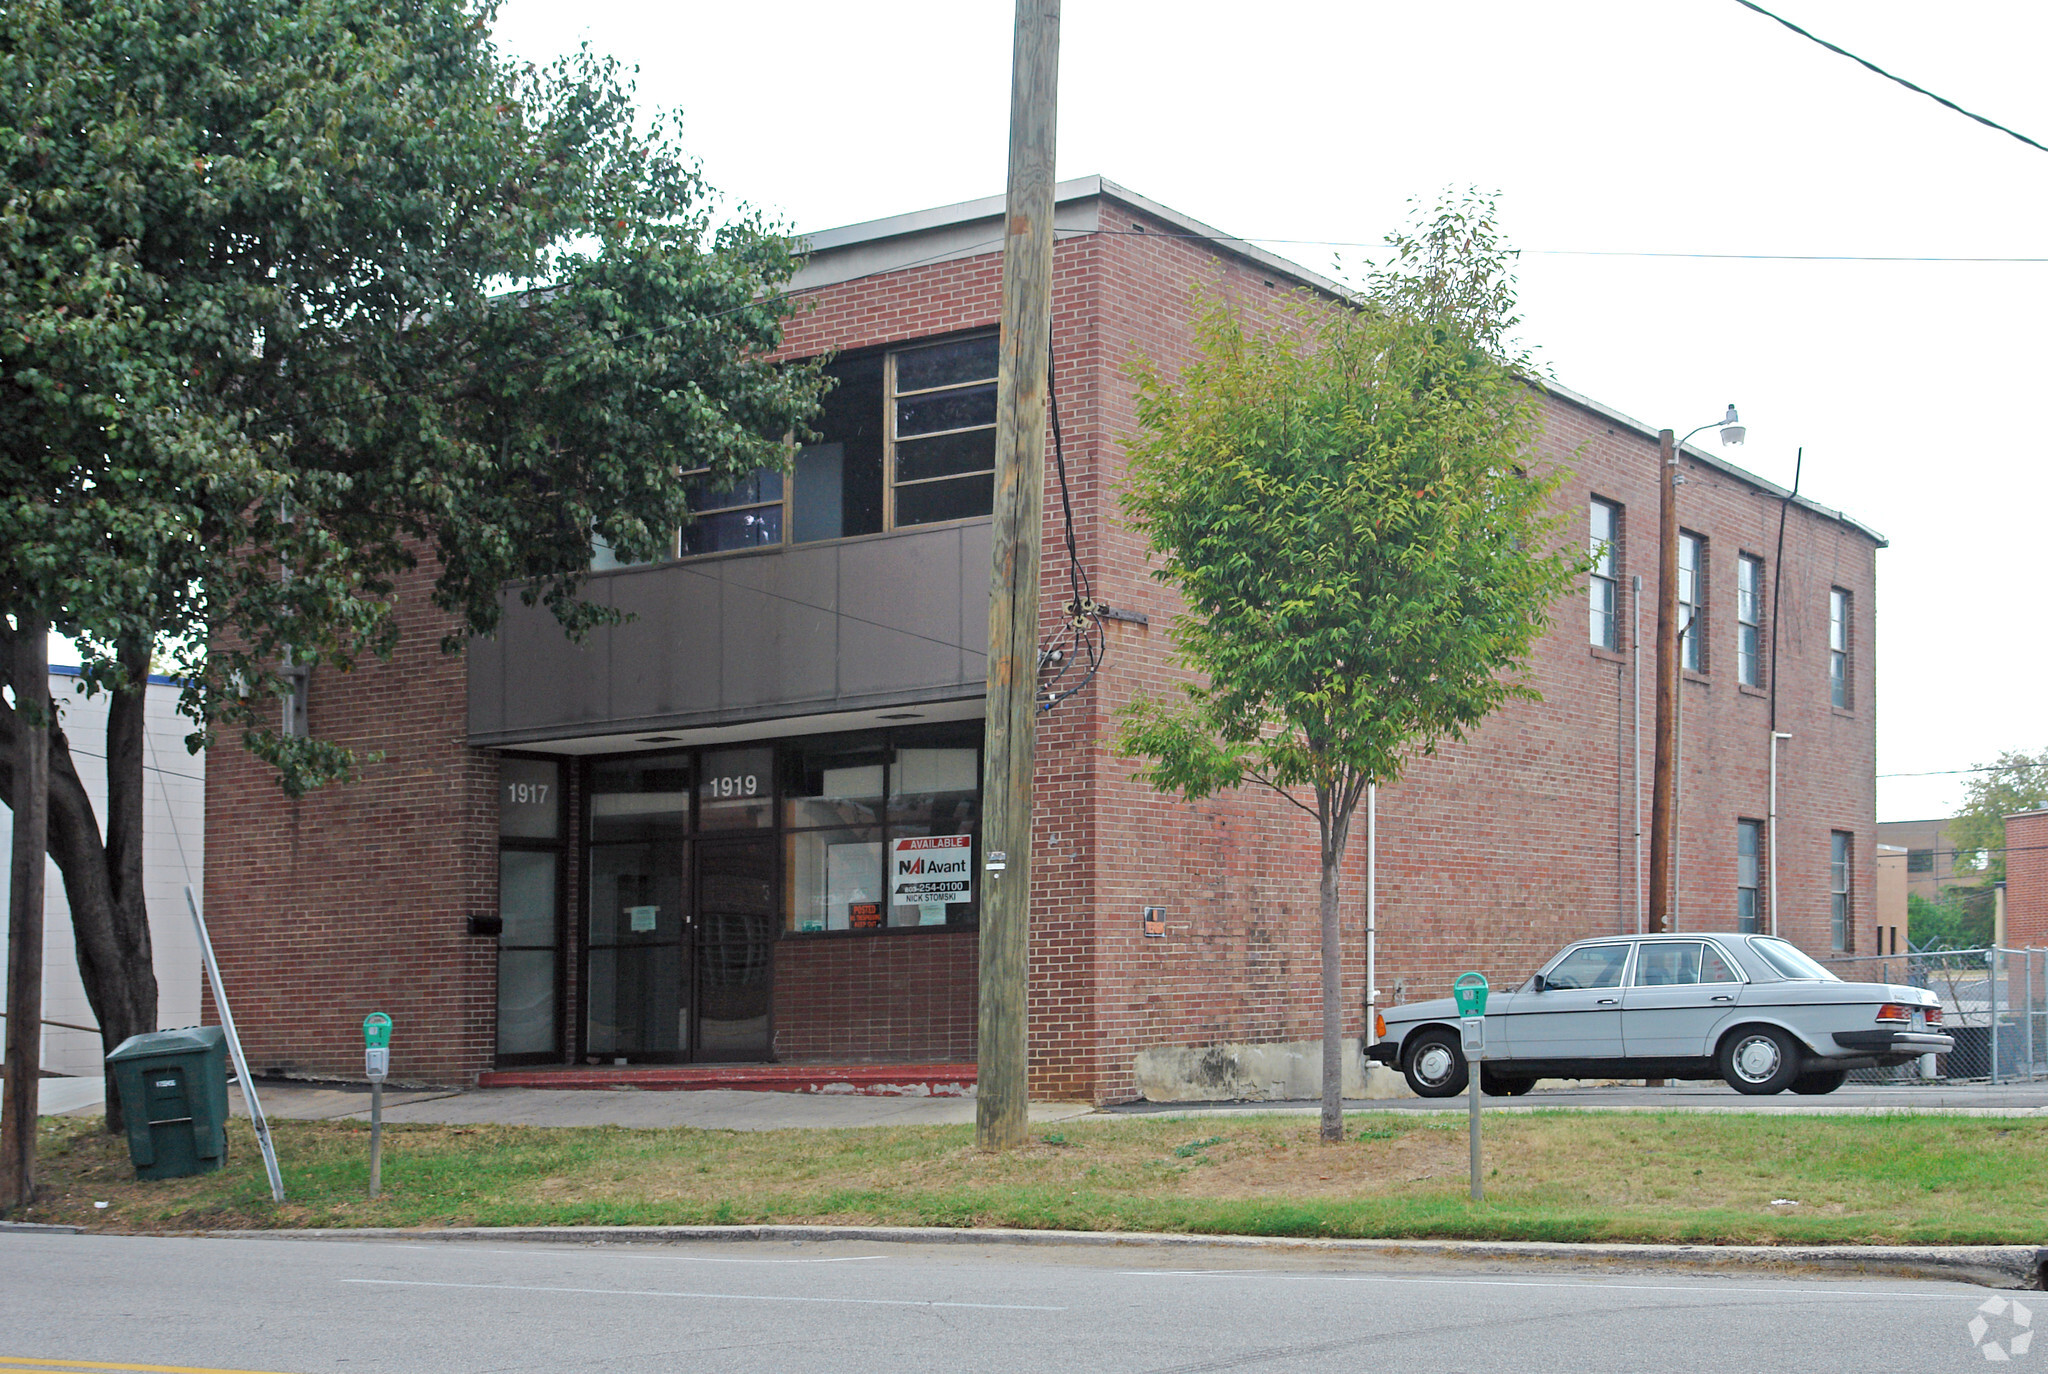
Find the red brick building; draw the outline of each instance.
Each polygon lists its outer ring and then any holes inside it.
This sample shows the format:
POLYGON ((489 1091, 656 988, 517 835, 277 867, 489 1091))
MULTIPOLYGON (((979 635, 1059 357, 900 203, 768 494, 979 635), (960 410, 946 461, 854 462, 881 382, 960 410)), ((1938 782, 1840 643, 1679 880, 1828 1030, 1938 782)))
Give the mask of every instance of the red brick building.
MULTIPOLYGON (((207 882, 211 922, 252 1064, 262 1071, 355 1077, 365 1011, 393 1014, 395 1078, 464 1084, 495 1065, 730 1061, 956 1063, 974 1055, 979 788, 1001 204, 992 198, 816 235, 784 351, 796 358, 832 349, 841 384, 796 466, 712 495, 666 561, 599 572, 589 593, 634 618, 572 646, 546 615, 512 605, 499 635, 448 658, 418 578, 403 591, 404 648, 391 664, 312 678, 306 706, 314 733, 384 755, 356 784, 289 801, 246 754, 222 751, 209 766, 207 882)), ((1183 359, 1195 287, 1250 301, 1335 284, 1096 177, 1059 189, 1054 330, 1056 401, 1079 557, 1111 612, 1103 671, 1040 726, 1031 953, 1033 1093, 1108 1102, 1140 1095, 1265 1095, 1312 1083, 1319 1010, 1315 832, 1293 808, 1255 790, 1194 806, 1150 794, 1104 746, 1120 705, 1169 686, 1170 594, 1147 578, 1143 544, 1117 517, 1123 438, 1135 428, 1130 358, 1183 359), (1163 908, 1163 935, 1145 933, 1145 909, 1163 908)), ((1572 539, 1605 539, 1612 557, 1558 612, 1531 665, 1543 701, 1513 705, 1378 797, 1379 984, 1383 1002, 1439 993, 1466 967, 1517 980, 1566 940, 1636 927, 1638 798, 1647 825, 1655 623, 1656 514, 1656 431, 1578 395, 1551 390, 1542 454, 1573 469, 1560 497, 1572 539)), ((1873 532, 1701 451, 1682 454, 1690 645, 1682 695, 1677 920, 1684 929, 1774 928, 1815 953, 1872 951, 1874 834, 1873 532), (1781 742, 1776 855, 1768 843, 1772 696, 1781 742)), ((1347 1036, 1364 1028, 1365 830, 1355 829, 1345 890, 1347 1036)), ((1057 489, 1044 504, 1046 625, 1069 592, 1057 489)))
POLYGON ((2005 817, 2006 868, 2004 929, 1999 934, 1999 942, 2006 947, 2028 949, 2048 948, 2048 810, 2034 810, 2005 817))

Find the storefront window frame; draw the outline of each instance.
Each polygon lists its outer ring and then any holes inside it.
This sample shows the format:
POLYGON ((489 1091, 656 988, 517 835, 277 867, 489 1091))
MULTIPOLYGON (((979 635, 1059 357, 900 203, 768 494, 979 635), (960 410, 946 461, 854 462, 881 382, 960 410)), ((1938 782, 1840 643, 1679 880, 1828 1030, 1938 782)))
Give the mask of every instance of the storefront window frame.
MULTIPOLYGON (((886 756, 882 804, 872 824, 883 844, 883 925, 875 929, 801 931, 788 925, 789 874, 783 871, 779 897, 784 910, 776 938, 800 940, 858 939, 955 933, 978 930, 986 876, 981 872, 982 779, 986 756, 986 722, 979 717, 958 721, 927 721, 920 724, 729 742, 682 748, 671 746, 585 758, 579 793, 581 872, 589 872, 593 846, 625 841, 595 840, 592 835, 596 793, 591 772, 602 764, 658 755, 689 755, 692 784, 687 829, 678 843, 693 846, 701 842, 750 837, 772 838, 786 868, 789 836, 845 828, 845 824, 793 825, 787 822, 785 767, 790 751, 840 736, 880 736, 886 756), (917 737, 945 726, 979 727, 974 746, 976 812, 969 855, 975 896, 966 919, 931 925, 890 925, 887 900, 889 843, 898 831, 908 828, 889 814, 899 747, 919 747, 917 737), (772 751, 769 773, 771 825, 762 829, 705 831, 700 823, 704 755, 746 747, 766 747, 772 751)), ((579 897, 579 956, 587 942, 587 893, 579 897)))
MULTIPOLYGON (((498 757, 553 764, 556 771, 556 834, 550 838, 497 835, 498 852, 550 853, 555 857, 553 1017, 555 1042, 551 1050, 508 1054, 498 1053, 494 1029, 493 1062, 504 1067, 564 1063, 567 1044, 576 1037, 570 1032, 567 989, 568 967, 572 954, 569 937, 574 920, 570 857, 575 844, 568 794, 573 759, 526 751, 505 751, 498 757)), ((500 970, 497 958, 505 951, 501 935, 493 935, 493 1004, 495 1008, 500 970)), ((493 910, 502 923, 501 892, 494 896, 493 910)), ((504 804, 501 779, 497 801, 500 815, 504 804)), ((515 950, 539 949, 544 947, 520 945, 515 950)))

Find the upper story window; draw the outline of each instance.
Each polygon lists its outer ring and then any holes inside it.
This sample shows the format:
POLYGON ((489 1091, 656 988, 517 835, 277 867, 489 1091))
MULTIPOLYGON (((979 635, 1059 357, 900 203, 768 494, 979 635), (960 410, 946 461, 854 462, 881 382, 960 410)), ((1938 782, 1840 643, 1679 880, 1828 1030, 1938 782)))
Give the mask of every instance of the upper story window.
POLYGON ((1617 543, 1619 535, 1620 506, 1594 497, 1589 503, 1589 552, 1594 560, 1589 583, 1589 643, 1596 647, 1612 650, 1618 646, 1618 612, 1619 608, 1617 543))
POLYGON ((1703 673, 1705 616, 1704 596, 1706 548, 1704 539, 1697 535, 1682 532, 1679 541, 1678 606, 1682 666, 1687 671, 1703 673))
POLYGON ((1738 679, 1741 685, 1754 687, 1761 686, 1760 631, 1763 586, 1763 564, 1761 559, 1743 554, 1738 560, 1737 613, 1738 629, 1737 652, 1738 679))
POLYGON ((1849 591, 1836 588, 1830 590, 1829 615, 1829 673, 1831 706, 1846 710, 1850 705, 1850 620, 1851 600, 1849 591))
MULTIPOLYGON (((988 515, 992 510, 996 417, 998 336, 987 334, 915 345, 838 360, 825 369, 835 384, 823 400, 815 426, 822 438, 797 450, 788 471, 767 467, 733 481, 714 482, 705 469, 694 473, 689 503, 698 516, 680 534, 671 554, 685 557, 852 537, 894 529, 988 515)), ((600 546, 592 567, 598 570, 619 566, 607 548, 600 546)))

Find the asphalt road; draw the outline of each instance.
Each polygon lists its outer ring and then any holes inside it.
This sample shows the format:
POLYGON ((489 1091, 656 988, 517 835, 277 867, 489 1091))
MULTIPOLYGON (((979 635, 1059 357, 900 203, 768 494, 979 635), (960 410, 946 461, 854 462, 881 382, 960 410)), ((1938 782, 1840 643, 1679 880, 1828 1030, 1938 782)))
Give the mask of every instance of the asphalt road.
MULTIPOLYGON (((748 1243, 647 1247, 482 1243, 187 1239, 0 1233, 0 1371, 160 1367, 290 1374, 467 1371, 816 1371, 1182 1374, 1209 1371, 1447 1374, 1452 1371, 1931 1371, 1985 1367, 1978 1339, 2006 1343, 2048 1316, 2048 1301, 1957 1284, 1886 1280, 1425 1269, 1392 1261, 1200 1248, 748 1243)), ((2009 1364, 2048 1361, 2024 1341, 2009 1364)))
MULTIPOLYGON (((1768 1096, 1747 1096, 1717 1082, 1674 1083, 1660 1089, 1626 1084, 1540 1087, 1523 1097, 1481 1095, 1486 1110, 1592 1109, 1597 1110, 1676 1110, 1784 1114, 1919 1112, 1935 1111, 2000 1115, 2048 1115, 2048 1078, 2028 1083, 1943 1082, 1858 1085, 1852 1082, 1830 1094, 1809 1096, 1787 1092, 1768 1096)), ((1134 1103, 1103 1109, 1113 1113, 1136 1114, 1320 1110, 1316 1102, 1134 1103)), ((1467 1098, 1463 1094, 1451 1099, 1400 1098, 1344 1101, 1345 1111, 1467 1111, 1467 1098)))

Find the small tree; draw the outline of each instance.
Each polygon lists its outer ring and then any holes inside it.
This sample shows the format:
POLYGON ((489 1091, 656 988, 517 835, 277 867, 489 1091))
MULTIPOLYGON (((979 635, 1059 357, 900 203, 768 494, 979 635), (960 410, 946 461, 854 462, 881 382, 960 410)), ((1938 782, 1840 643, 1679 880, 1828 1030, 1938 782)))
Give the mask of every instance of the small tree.
MULTIPOLYGON (((156 1026, 156 992, 142 891, 143 695, 152 665, 181 677, 196 750, 223 728, 274 766, 288 795, 349 774, 355 760, 334 743, 279 729, 276 701, 296 672, 390 653, 396 579, 424 561, 454 649, 495 626, 507 584, 550 607, 573 634, 610 617, 577 594, 599 536, 623 558, 652 557, 687 515, 688 470, 729 478, 780 461, 816 406, 818 369, 771 363, 789 303, 779 291, 797 264, 788 240, 751 214, 725 215, 681 147, 675 118, 640 119, 624 72, 586 53, 541 70, 505 63, 491 43, 492 0, 10 0, 0 11, 0 658, 5 672, 16 633, 48 623, 78 640, 87 684, 110 693, 104 830, 56 729, 50 757, 50 844, 69 897, 82 980, 107 1045, 156 1026)), ((13 801, 12 740, 42 724, 0 705, 0 800, 13 801)))
POLYGON ((1141 364, 1138 437, 1133 446, 1124 506, 1159 562, 1153 575, 1182 593, 1187 608, 1171 630, 1177 660, 1199 676, 1176 702, 1136 701, 1125 712, 1117 748, 1143 763, 1137 779, 1192 800, 1254 781, 1315 817, 1319 840, 1323 1020, 1322 1139, 1341 1139, 1340 871, 1355 811, 1369 784, 1394 781, 1408 760, 1458 738, 1505 702, 1538 694, 1513 678, 1581 564, 1556 550, 1549 498, 1560 476, 1536 470, 1530 456, 1540 414, 1526 357, 1509 349, 1514 285, 1490 200, 1445 202, 1412 233, 1390 238, 1397 262, 1347 307, 1303 295, 1263 330, 1221 300, 1202 301, 1195 324, 1197 354, 1176 382, 1141 364))
POLYGON ((2002 753, 1995 764, 1975 773, 1965 784, 1965 803, 1948 829, 1959 869, 1966 863, 1982 872, 1982 883, 1994 883, 2005 879, 2006 815, 2048 807, 2048 748, 2031 755, 2021 750, 2002 753))

